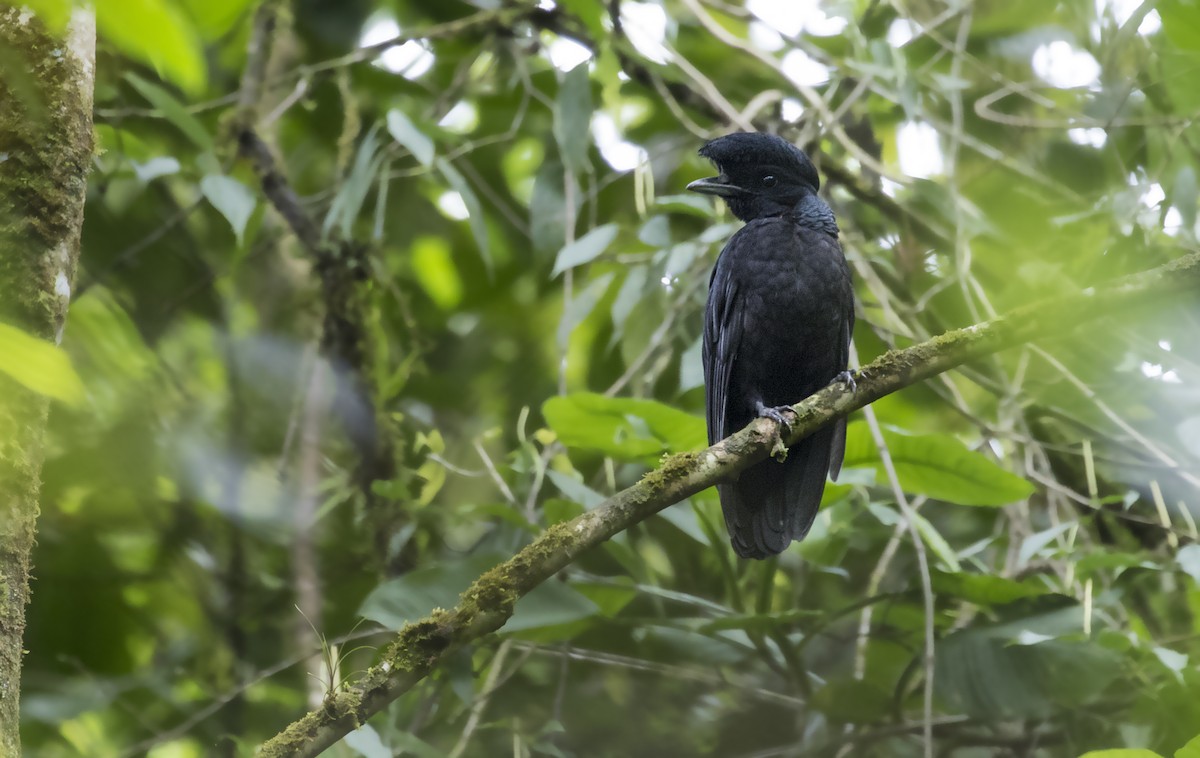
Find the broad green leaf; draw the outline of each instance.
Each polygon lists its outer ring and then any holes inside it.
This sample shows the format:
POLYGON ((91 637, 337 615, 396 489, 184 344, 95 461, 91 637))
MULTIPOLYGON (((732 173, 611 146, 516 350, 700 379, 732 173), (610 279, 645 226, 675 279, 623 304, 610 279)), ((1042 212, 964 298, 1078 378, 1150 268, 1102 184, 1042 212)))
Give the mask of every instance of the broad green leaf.
POLYGON ((1190 740, 1181 748, 1174 753, 1174 758, 1200 758, 1200 735, 1198 735, 1190 740))
POLYGON ((813 695, 812 705, 837 723, 858 724, 869 724, 885 717, 891 712, 892 698, 890 693, 871 683, 863 680, 842 678, 832 680, 813 695))
POLYGON ((364 724, 357 729, 347 734, 343 739, 344 744, 349 747, 364 758, 390 758, 393 754, 391 748, 385 746, 377 731, 368 724, 364 724))
POLYGON ((423 165, 428 167, 434 162, 435 148, 433 141, 416 127, 404 112, 398 109, 392 109, 387 112, 386 120, 388 132, 396 141, 402 145, 423 165))
POLYGON ((1181 672, 1188 666, 1188 655, 1179 652, 1162 646, 1154 646, 1152 651, 1156 658, 1169 670, 1176 674, 1181 672))
POLYGON ((596 227, 577 240, 563 247, 557 255, 552 273, 552 278, 566 270, 590 261, 604 253, 616 238, 619 228, 614 222, 596 227))
POLYGON ((704 446, 707 438, 704 420, 659 402, 645 399, 616 398, 590 393, 577 393, 550 398, 543 405, 542 410, 547 422, 566 446, 597 450, 607 455, 628 460, 638 460, 663 453, 698 449, 704 446))
POLYGON ((211 151, 214 145, 212 137, 198 119, 194 116, 167 90, 132 73, 127 73, 125 78, 152 106, 161 112, 166 119, 182 132, 202 151, 211 151))
POLYGON ((561 625, 588 618, 598 614, 600 609, 594 602, 565 582, 551 578, 527 594, 518 601, 513 615, 505 625, 502 631, 515 632, 561 625))
MULTIPOLYGON (((422 568, 383 583, 370 592, 360 608, 359 614, 394 630, 423 617, 435 608, 451 608, 458 604, 459 596, 480 575, 506 558, 498 553, 471 556, 461 561, 422 568)), ((600 610, 594 603, 561 581, 548 581, 536 588, 518 601, 513 615, 504 627, 506 631, 519 631, 568 623, 594 615, 600 610)))
POLYGON ((1200 6, 1192 0, 1156 0, 1155 7, 1162 20, 1163 30, 1172 44, 1182 49, 1193 51, 1200 51, 1200 6))
POLYGON ((198 30, 205 40, 214 41, 226 33, 241 19, 249 16, 248 11, 257 4, 254 0, 181 0, 183 7, 187 9, 189 16, 195 20, 198 30))
POLYGON ((482 207, 475 192, 462 174, 448 160, 438 157, 435 161, 436 166, 454 190, 460 194, 467 209, 468 215, 468 222, 477 245, 483 263, 490 277, 493 271, 493 263, 487 227, 482 207))
POLYGON ((1080 633, 1083 621, 1082 607, 1074 605, 1054 611, 1015 619, 996 625, 980 624, 955 632, 939 642, 936 649, 935 686, 939 697, 951 707, 968 714, 987 718, 1012 717, 1038 717, 1057 707, 1081 707, 1096 699, 1119 673, 1124 659, 1119 653, 1088 641, 1072 641, 1061 637, 1080 633))
POLYGON ((227 220, 235 233, 239 247, 243 245, 245 228, 256 206, 256 196, 243 184, 230 176, 211 174, 202 179, 200 183, 201 190, 205 197, 227 220))
POLYGON ((605 500, 605 496, 597 492, 579 480, 564 473, 550 469, 545 474, 566 497, 588 509, 594 508, 605 500))
POLYGON ((21 330, 0 322, 0 371, 33 392, 62 401, 70 405, 80 405, 84 398, 84 385, 72 366, 68 355, 56 345, 32 336, 21 330))
POLYGON ((1138 748, 1120 748, 1118 749, 1110 749, 1091 751, 1081 755, 1079 758, 1163 758, 1161 755, 1151 750, 1138 748))
POLYGON ((554 109, 553 129, 565 165, 578 176, 589 169, 588 154, 590 143, 590 124, 593 108, 591 97, 588 64, 584 62, 565 74, 561 83, 554 109))
POLYGON ((70 18, 72 11, 76 4, 75 0, 23 0, 22 5, 32 11, 42 22, 51 33, 57 35, 62 34, 70 18))
MULTIPOLYGON (((883 434, 902 488, 910 494, 923 494, 932 498, 962 505, 999 506, 1024 499, 1034 491, 1032 485, 978 453, 972 451, 952 436, 939 434, 921 435, 905 435, 886 429, 883 434)), ((853 422, 848 427, 844 467, 876 466, 878 481, 886 481, 886 475, 870 432, 864 422, 853 422)))
POLYGON ((157 71, 161 77, 172 82, 189 94, 198 94, 206 85, 207 74, 202 45, 194 27, 172 2, 165 0, 96 0, 97 33, 128 57, 147 63, 157 71))
POLYGON ((1176 554, 1175 558, 1180 569, 1189 575, 1198 583, 1200 583, 1200 544, 1193 543, 1180 548, 1176 554))
POLYGON ((951 596, 980 605, 1003 605, 1020 599, 1048 594, 1049 590, 1031 583, 1019 582, 998 576, 985 574, 953 573, 934 571, 932 577, 933 590, 940 596, 951 596))

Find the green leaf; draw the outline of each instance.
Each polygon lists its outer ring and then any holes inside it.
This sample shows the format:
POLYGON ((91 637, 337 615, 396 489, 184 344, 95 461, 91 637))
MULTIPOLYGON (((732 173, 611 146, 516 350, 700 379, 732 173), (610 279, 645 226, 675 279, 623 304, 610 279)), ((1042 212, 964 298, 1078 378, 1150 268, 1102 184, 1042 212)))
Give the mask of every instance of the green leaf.
POLYGON ((65 29, 76 3, 72 0, 24 0, 21 5, 32 11, 42 22, 53 35, 61 35, 65 29))
POLYGON ((613 222, 596 227, 577 240, 563 247, 557 254, 551 278, 570 268, 581 265, 594 259, 606 251, 618 234, 619 226, 613 222))
MULTIPOLYGON (((558 250, 565 240, 566 202, 564 194, 564 184, 565 178, 562 164, 555 159, 544 163, 536 173, 530 204, 530 232, 533 239, 534 247, 539 253, 548 253, 558 250)), ((580 207, 582 193, 578 191, 578 182, 574 182, 576 191, 572 193, 576 213, 580 207)))
POLYGON ((432 165, 435 154, 435 147, 433 141, 416 127, 406 114, 397 109, 392 109, 387 112, 386 121, 388 132, 395 140, 406 148, 422 165, 427 167, 432 165))
MULTIPOLYGON (((505 555, 486 553, 471 556, 461 561, 422 568, 380 584, 364 600, 359 612, 364 617, 378 622, 391 629, 398 629, 429 614, 435 608, 451 608, 457 605, 461 593, 467 589, 476 578, 505 559, 505 555)), ((599 610, 595 603, 561 581, 547 581, 519 600, 513 615, 505 626, 506 631, 520 631, 572 622, 595 615, 599 610)))
POLYGON ((1083 621, 1082 608, 1076 604, 1053 611, 1019 618, 997 625, 977 625, 954 633, 938 643, 936 650, 935 685, 938 696, 953 707, 970 715, 988 718, 1042 716, 1055 706, 1080 707, 1096 699, 1119 674, 1124 659, 1119 653, 1088 641, 1072 641, 1061 637, 1080 633, 1083 621))
POLYGON ((349 174, 331 204, 323 224, 322 233, 327 238, 336 223, 343 238, 350 239, 353 235, 353 224, 361 211, 367 195, 379 174, 383 165, 384 157, 378 134, 379 130, 376 125, 370 129, 360 145, 349 174))
POLYGON ((384 745, 383 741, 376 730, 368 724, 364 724, 357 729, 349 733, 343 738, 343 743, 364 758, 390 758, 393 754, 392 749, 384 745))
POLYGON ((1157 0, 1154 6, 1161 18, 1163 30, 1172 44, 1179 48, 1194 51, 1200 51, 1200 6, 1192 0, 1157 0))
POLYGON ((655 206, 657 210, 682 213, 703 218, 711 218, 713 214, 713 208, 711 202, 697 195, 675 194, 656 197, 655 206))
POLYGON ((0 371, 33 392, 62 401, 73 406, 81 405, 85 396, 84 386, 74 369, 66 353, 53 343, 39 339, 9 325, 0 323, 0 371))
POLYGON ((201 190, 206 199, 226 218, 235 233, 239 247, 243 245, 245 228, 256 206, 256 197, 245 185, 229 176, 211 174, 204 177, 200 183, 201 190))
POLYGON ((553 470, 547 470, 546 475, 566 497, 590 510, 606 500, 605 496, 589 487, 580 480, 561 472, 553 470))
POLYGON ((559 146, 564 165, 577 175, 584 173, 589 169, 588 152, 590 144, 590 124, 593 108, 591 97, 588 64, 584 62, 565 74, 561 83, 554 109, 553 131, 559 146))
POLYGON ((604 295, 615 276, 615 272, 609 272, 589 282, 587 286, 571 299, 562 316, 557 333, 559 347, 565 350, 568 344, 570 336, 574 329, 587 318, 604 295))
POLYGON ((483 263, 490 279, 493 272, 493 265, 487 227, 482 207, 475 193, 463 175, 447 160, 443 158, 437 158, 435 162, 436 166, 454 190, 460 194, 468 213, 468 222, 477 245, 483 263))
POLYGON ((179 161, 171 156, 158 156, 141 163, 131 159, 130 163, 138 180, 142 182, 147 183, 157 178, 178 173, 181 168, 179 161))
POLYGON ((1030 583, 1019 582, 1002 577, 984 574, 953 573, 934 571, 932 577, 933 590, 940 596, 951 596, 980 605, 1003 605, 1021 599, 1049 594, 1049 590, 1030 583))
POLYGON ((869 724, 877 721, 890 714, 892 701, 891 694, 876 685, 862 680, 852 679, 834 679, 815 693, 812 699, 812 705, 837 723, 860 724, 869 724))
POLYGON ((206 68, 202 45, 194 27, 175 5, 164 0, 96 0, 97 29, 100 35, 125 55, 148 64, 163 78, 173 82, 189 94, 200 93, 206 85, 206 68))
POLYGON ((1200 758, 1200 735, 1199 734, 1174 753, 1174 758, 1200 758))
POLYGON ((1180 569, 1193 578, 1196 582, 1200 583, 1200 544, 1193 543, 1180 548, 1176 554, 1175 559, 1180 569))
POLYGON ((126 73, 125 78, 153 107, 162 112, 163 116, 203 151, 212 151, 214 144, 211 136, 198 119, 194 116, 167 90, 132 73, 126 73))
POLYGON ((239 19, 245 15, 247 10, 257 3, 253 0, 182 0, 182 4, 191 18, 195 20, 199 32, 205 40, 214 41, 227 33, 239 19))
POLYGON ((567 447, 598 450, 606 455, 627 460, 638 460, 664 453, 698 449, 706 444, 706 427, 703 419, 653 400, 609 397, 592 393, 577 393, 551 398, 544 403, 542 409, 545 420, 567 447))
POLYGON ((1080 756, 1080 758, 1163 758, 1161 755, 1151 750, 1138 748, 1120 748, 1118 749, 1111 749, 1090 751, 1080 756))
MULTIPOLYGON (((1035 490, 1030 483, 997 465, 984 456, 969 449, 954 437, 942 434, 905 435, 884 428, 883 434, 903 491, 912 494, 921 494, 950 503, 978 506, 1000 506, 1027 498, 1035 490)), ((875 466, 879 481, 886 481, 886 475, 870 432, 864 422, 853 422, 848 427, 844 467, 875 466)))
POLYGON ((599 613, 600 609, 594 602, 567 583, 557 579, 551 578, 518 600, 514 613, 502 630, 508 632, 515 632, 561 625, 592 617, 599 613))
POLYGON ((954 551, 933 525, 926 519, 913 509, 911 516, 918 532, 925 544, 942 563, 954 573, 962 570, 954 551))

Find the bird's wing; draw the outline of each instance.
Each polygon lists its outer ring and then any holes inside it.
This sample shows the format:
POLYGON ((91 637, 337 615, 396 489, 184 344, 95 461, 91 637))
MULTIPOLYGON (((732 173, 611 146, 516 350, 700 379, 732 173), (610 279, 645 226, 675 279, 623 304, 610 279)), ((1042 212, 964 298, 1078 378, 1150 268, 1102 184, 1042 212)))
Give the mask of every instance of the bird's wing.
POLYGON ((731 431, 727 427, 729 385, 732 368, 736 359, 742 335, 742 307, 739 301, 737 283, 723 268, 719 259, 710 280, 710 288, 705 317, 702 350, 706 392, 706 411, 709 443, 713 444, 726 436, 731 431))
MULTIPOLYGON (((836 482, 843 462, 845 449, 847 418, 842 415, 832 426, 833 433, 831 443, 831 452, 829 470, 829 477, 836 482)), ((840 344, 839 367, 849 367, 850 349, 855 318, 853 303, 853 291, 851 285, 844 322, 845 326, 840 344)))

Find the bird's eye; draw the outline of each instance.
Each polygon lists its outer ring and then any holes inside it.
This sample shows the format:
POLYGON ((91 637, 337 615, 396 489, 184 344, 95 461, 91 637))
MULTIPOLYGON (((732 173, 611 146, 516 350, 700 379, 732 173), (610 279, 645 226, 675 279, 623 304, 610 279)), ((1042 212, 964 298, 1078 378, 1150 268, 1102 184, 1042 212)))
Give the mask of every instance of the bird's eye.
POLYGON ((762 182, 763 186, 769 188, 774 187, 777 183, 776 178, 772 175, 767 175, 763 177, 762 182))

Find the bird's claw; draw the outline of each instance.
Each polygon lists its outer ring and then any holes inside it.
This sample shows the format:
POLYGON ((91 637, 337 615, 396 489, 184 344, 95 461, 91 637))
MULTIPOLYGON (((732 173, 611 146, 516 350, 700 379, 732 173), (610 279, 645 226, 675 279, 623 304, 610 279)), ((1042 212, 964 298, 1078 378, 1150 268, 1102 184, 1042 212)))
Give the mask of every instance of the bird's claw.
POLYGON ((759 417, 769 418, 777 422, 784 429, 789 432, 791 431, 791 422, 786 414, 793 413, 791 406, 767 407, 759 400, 756 404, 756 411, 759 417))
POLYGON ((856 371, 848 369, 839 373, 833 380, 842 384, 852 393, 856 392, 857 388, 857 384, 855 379, 856 371))

